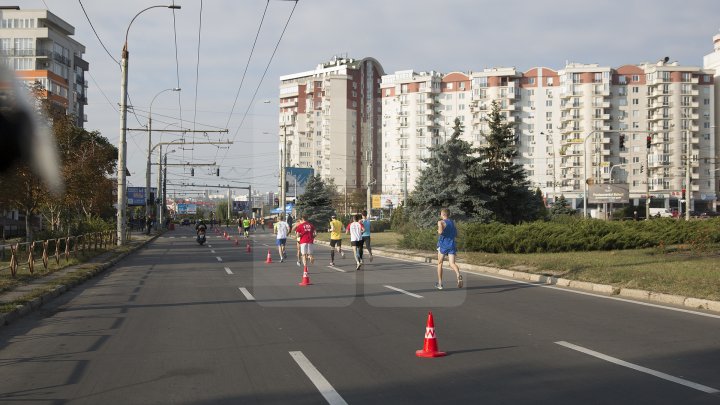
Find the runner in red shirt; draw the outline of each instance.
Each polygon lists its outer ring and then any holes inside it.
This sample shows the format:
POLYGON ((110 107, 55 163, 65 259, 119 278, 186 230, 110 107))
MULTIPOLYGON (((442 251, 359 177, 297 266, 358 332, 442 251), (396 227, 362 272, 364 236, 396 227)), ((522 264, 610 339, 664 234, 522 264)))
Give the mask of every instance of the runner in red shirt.
POLYGON ((308 221, 306 213, 302 215, 303 222, 298 226, 296 231, 300 238, 300 250, 302 257, 303 265, 307 267, 308 259, 310 264, 314 263, 313 249, 314 239, 316 235, 316 230, 312 223, 308 221))

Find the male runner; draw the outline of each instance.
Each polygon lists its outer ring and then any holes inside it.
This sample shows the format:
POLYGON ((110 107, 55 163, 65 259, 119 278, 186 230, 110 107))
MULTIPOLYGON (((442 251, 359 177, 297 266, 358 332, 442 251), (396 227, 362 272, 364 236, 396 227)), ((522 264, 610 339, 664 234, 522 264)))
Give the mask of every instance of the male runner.
POLYGON ((247 238, 249 238, 249 234, 251 222, 249 218, 245 217, 244 217, 242 221, 244 236, 247 238))
POLYGON ((348 225, 346 232, 350 234, 351 244, 353 247, 354 255, 356 263, 356 271, 360 269, 363 262, 363 241, 362 234, 364 229, 360 221, 361 219, 361 214, 356 214, 353 218, 353 222, 348 225))
POLYGON ((282 214, 279 218, 279 221, 274 224, 274 232, 277 234, 276 239, 276 243, 280 257, 280 262, 282 263, 286 257, 285 250, 286 246, 286 242, 289 231, 289 227, 282 214))
POLYGON ((457 279, 457 288, 463 288, 463 278, 455 261, 457 250, 455 240, 457 234, 457 230, 454 222, 449 217, 449 211, 446 207, 440 210, 441 219, 438 222, 437 232, 439 236, 437 245, 438 255, 438 263, 437 267, 438 281, 435 286, 439 290, 443 289, 442 281, 443 269, 443 262, 446 255, 451 268, 455 271, 457 279))
POLYGON ((367 211, 365 209, 362 213, 362 223, 364 230, 362 234, 363 246, 366 247, 370 256, 370 262, 374 261, 373 260, 373 256, 371 248, 371 236, 370 234, 371 222, 368 217, 367 211))
POLYGON ((302 258, 300 246, 301 245, 300 240, 300 236, 298 233, 298 227, 303 223, 303 219, 301 217, 301 219, 297 221, 293 226, 292 224, 291 232, 295 232, 296 234, 296 241, 297 259, 297 263, 296 261, 297 266, 301 266, 301 258, 302 258))
POLYGON ((302 214, 302 223, 297 228, 297 232, 300 237, 300 250, 302 257, 303 266, 307 267, 308 262, 313 265, 314 261, 313 251, 314 239, 317 231, 310 221, 308 221, 307 214, 302 214))
POLYGON ((342 222, 338 220, 334 213, 331 217, 330 226, 329 230, 330 234, 331 260, 330 265, 334 266, 335 251, 339 252, 342 258, 345 258, 345 254, 342 250, 342 230, 343 226, 342 222))

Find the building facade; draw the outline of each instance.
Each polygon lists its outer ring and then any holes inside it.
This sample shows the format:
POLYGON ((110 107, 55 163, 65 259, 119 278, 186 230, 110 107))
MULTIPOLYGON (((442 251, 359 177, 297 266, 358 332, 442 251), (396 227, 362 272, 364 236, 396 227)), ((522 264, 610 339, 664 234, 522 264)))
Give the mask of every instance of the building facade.
POLYGON ((712 69, 681 65, 664 60, 652 64, 628 65, 615 68, 593 64, 568 64, 560 71, 537 66, 522 73, 513 68, 491 68, 478 72, 441 74, 400 71, 384 76, 382 84, 383 110, 383 193, 404 195, 406 185, 412 191, 428 147, 445 141, 452 132, 453 121, 457 118, 464 124, 463 138, 475 146, 481 146, 488 129, 486 121, 492 102, 497 102, 504 117, 515 125, 518 150, 517 163, 523 165, 533 188, 540 188, 550 203, 562 194, 576 207, 582 206, 586 185, 612 182, 629 184, 630 197, 637 206, 649 195, 655 204, 675 209, 685 186, 686 171, 690 170, 692 196, 690 210, 715 210, 718 186, 714 156, 718 156, 715 129, 715 89, 712 69))
POLYGON ((0 61, 16 71, 19 78, 29 86, 38 86, 42 97, 50 101, 52 107, 76 118, 76 124, 82 127, 87 120, 83 107, 87 104, 87 82, 84 74, 89 68, 89 64, 82 58, 86 47, 70 37, 74 34, 74 27, 47 10, 22 10, 18 7, 0 7, 0 61))
POLYGON ((340 192, 351 193, 355 190, 366 190, 368 182, 372 191, 377 192, 382 189, 380 128, 381 122, 380 82, 384 72, 380 63, 370 57, 359 60, 335 57, 331 61, 318 65, 314 70, 282 76, 280 80, 280 112, 279 116, 280 166, 284 165, 282 159, 284 147, 285 167, 308 167, 327 180, 332 180, 340 192))

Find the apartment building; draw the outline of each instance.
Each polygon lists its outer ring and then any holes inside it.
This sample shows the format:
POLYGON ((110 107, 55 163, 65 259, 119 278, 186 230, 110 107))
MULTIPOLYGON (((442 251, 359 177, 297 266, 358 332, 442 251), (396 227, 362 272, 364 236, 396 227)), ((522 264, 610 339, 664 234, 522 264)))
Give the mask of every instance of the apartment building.
POLYGON ((715 174, 716 186, 716 194, 720 188, 720 146, 717 125, 720 121, 720 104, 717 103, 720 98, 720 34, 713 35, 713 51, 704 57, 703 64, 704 69, 714 70, 714 95, 713 100, 715 101, 713 129, 710 133, 715 134, 714 138, 715 146, 713 156, 710 160, 711 164, 708 170, 715 174))
POLYGON ((703 210, 716 209, 717 175, 712 157, 718 156, 714 127, 714 71, 663 60, 652 64, 628 65, 615 68, 593 64, 568 64, 559 71, 539 66, 520 73, 514 68, 491 68, 478 72, 441 74, 400 71, 383 77, 383 193, 402 194, 405 182, 412 191, 428 147, 444 141, 452 132, 452 123, 457 116, 465 125, 464 140, 481 146, 488 128, 485 121, 493 100, 498 102, 506 119, 515 124, 519 152, 516 160, 526 169, 531 186, 541 189, 550 203, 562 193, 575 207, 582 206, 586 179, 594 183, 622 182, 629 184, 630 198, 638 205, 649 195, 669 208, 675 207, 684 187, 685 170, 691 170, 692 196, 690 209, 703 210), (684 159, 689 148, 690 164, 684 159))
POLYGON ((311 167, 325 179, 334 181, 340 191, 350 193, 357 189, 366 189, 369 177, 372 192, 379 192, 382 188, 381 166, 382 146, 380 139, 381 117, 380 82, 384 71, 379 62, 372 58, 356 59, 335 57, 330 61, 319 65, 313 70, 280 77, 280 111, 279 122, 280 150, 285 146, 286 167, 311 167))
POLYGON ((16 6, 2 6, 0 10, 0 61, 16 71, 20 79, 30 86, 39 83, 43 97, 48 99, 53 107, 67 114, 75 116, 77 125, 82 127, 87 120, 83 109, 87 102, 87 82, 84 76, 90 65, 82 58, 86 47, 70 37, 74 34, 74 27, 47 10, 22 10, 16 6))

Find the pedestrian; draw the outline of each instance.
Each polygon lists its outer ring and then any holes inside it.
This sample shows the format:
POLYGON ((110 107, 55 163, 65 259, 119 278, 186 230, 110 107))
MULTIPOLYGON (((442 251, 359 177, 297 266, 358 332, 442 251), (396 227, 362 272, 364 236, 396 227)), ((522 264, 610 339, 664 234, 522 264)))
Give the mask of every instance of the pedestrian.
POLYGON ((274 232, 276 235, 276 243, 280 257, 281 264, 287 256, 285 252, 287 237, 290 230, 288 223, 284 221, 284 217, 281 216, 279 221, 274 224, 274 232))
POLYGON ((454 222, 449 217, 450 213, 446 207, 440 210, 440 218, 437 229, 438 237, 437 247, 438 253, 438 262, 437 269, 438 281, 434 286, 441 291, 443 287, 442 277, 443 273, 443 261, 447 255, 450 267, 455 271, 457 279, 457 288, 463 288, 463 278, 455 261, 457 251, 455 239, 457 235, 457 229, 454 222))
POLYGON ((361 267, 363 264, 363 241, 362 234, 364 230, 361 221, 361 214, 357 214, 353 217, 353 221, 348 226, 346 232, 350 234, 351 246, 353 247, 353 251, 356 263, 356 271, 361 269, 361 267))
POLYGON ((331 217, 329 230, 330 234, 331 260, 330 265, 334 267, 334 260, 336 251, 340 254, 342 258, 345 258, 345 254, 342 250, 342 234, 343 226, 342 222, 338 220, 334 213, 331 217))
POLYGON ((302 219, 298 221, 292 226, 291 231, 296 233, 296 243, 297 259, 297 263, 296 261, 297 266, 301 266, 302 255, 301 254, 301 247, 300 236, 298 232, 298 227, 302 225, 303 221, 302 219))
POLYGON ((373 260, 373 256, 371 246, 371 234, 370 236, 371 223, 368 217, 367 211, 365 209, 362 213, 363 218, 362 223, 364 230, 362 236, 363 242, 363 246, 367 249, 370 256, 369 258, 371 263, 373 260))
POLYGON ((151 215, 147 215, 145 223, 146 227, 146 234, 149 235, 150 235, 152 223, 152 217, 151 215))
POLYGON ((260 218, 260 223, 263 231, 267 230, 266 229, 265 226, 265 218, 263 217, 260 218))
POLYGON ((251 222, 249 218, 245 217, 244 217, 242 221, 243 229, 244 234, 245 238, 249 238, 249 233, 251 225, 251 222))
POLYGON ((302 257, 302 262, 304 267, 307 267, 308 263, 313 264, 314 262, 313 247, 316 234, 316 230, 312 223, 308 219, 307 214, 302 214, 302 223, 297 228, 297 232, 300 237, 300 250, 302 257))

